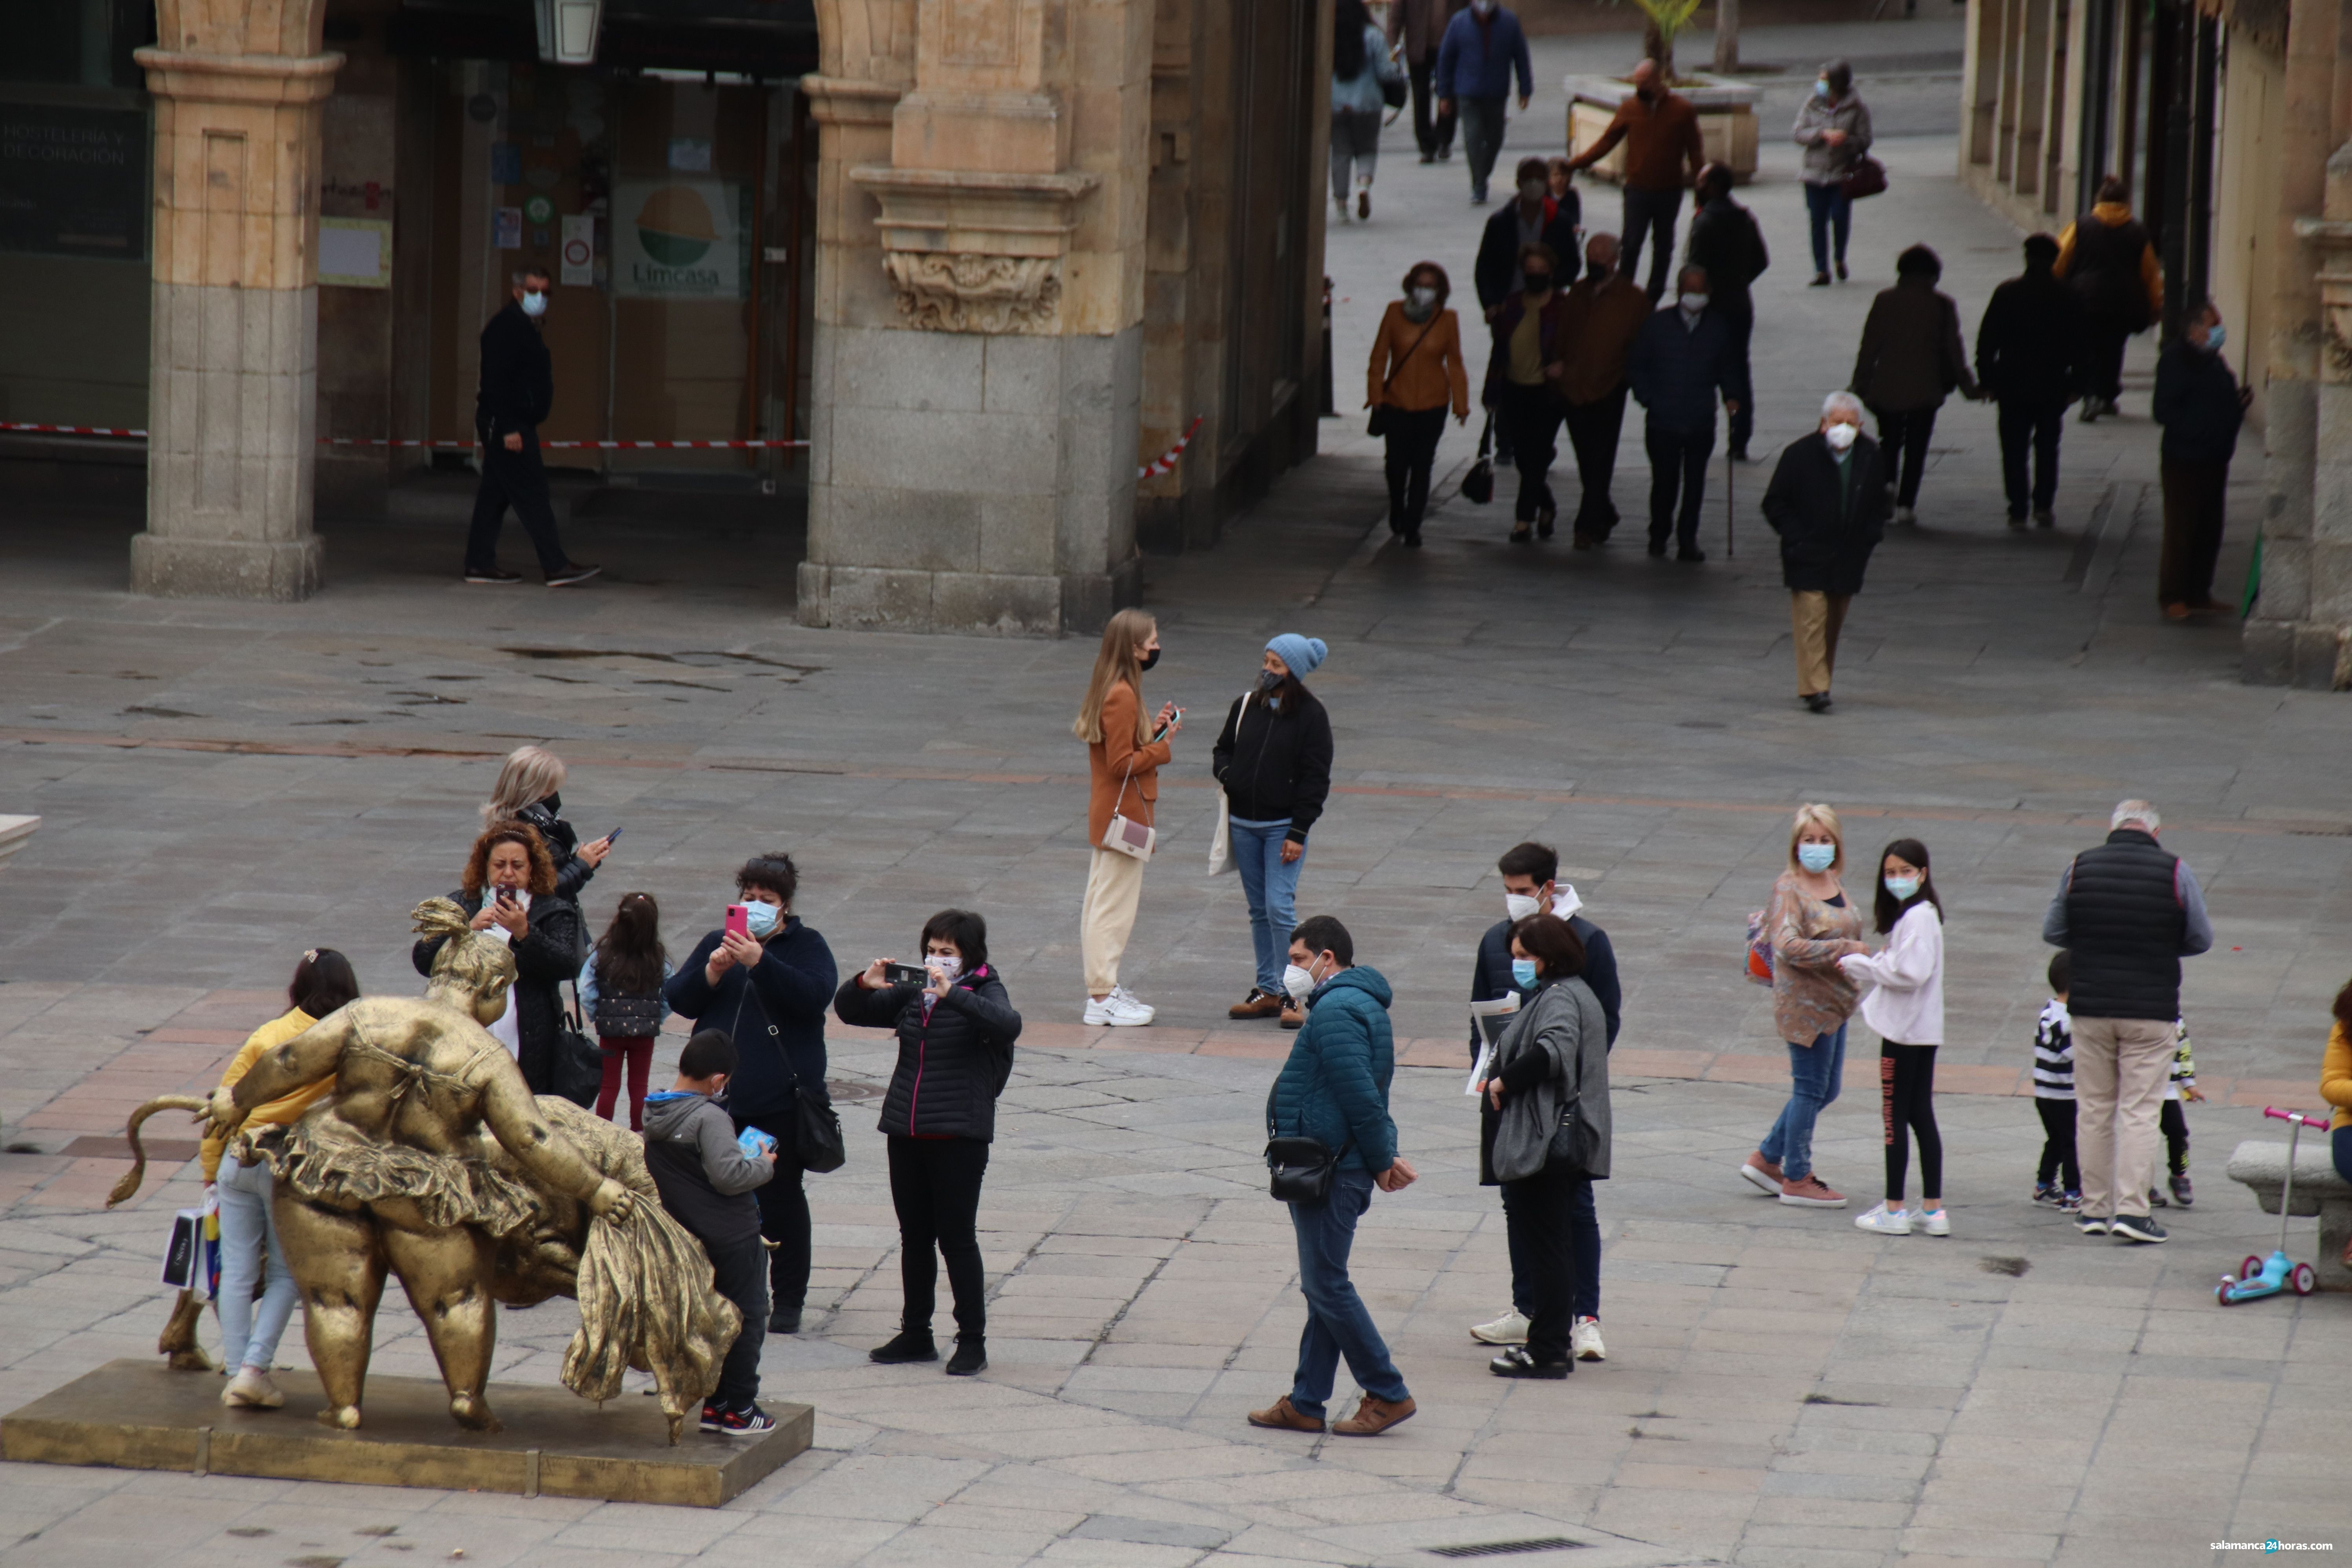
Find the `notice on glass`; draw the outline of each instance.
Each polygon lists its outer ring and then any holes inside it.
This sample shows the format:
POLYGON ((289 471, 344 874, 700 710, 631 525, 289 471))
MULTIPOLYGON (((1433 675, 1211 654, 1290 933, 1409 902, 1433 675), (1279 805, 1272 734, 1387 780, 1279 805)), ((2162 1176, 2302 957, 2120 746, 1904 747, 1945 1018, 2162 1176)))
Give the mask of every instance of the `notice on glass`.
POLYGON ((677 300, 738 300, 748 298, 749 261, 748 187, 739 183, 696 179, 617 181, 613 202, 612 263, 614 290, 624 297, 677 300))
POLYGON ((590 286, 594 282, 594 236, 595 219, 593 214, 565 215, 562 220, 562 241, 560 254, 560 283, 568 286, 590 286))
POLYGON ((494 209, 494 248, 501 250, 518 250, 521 248, 522 212, 520 206, 500 206, 494 209))

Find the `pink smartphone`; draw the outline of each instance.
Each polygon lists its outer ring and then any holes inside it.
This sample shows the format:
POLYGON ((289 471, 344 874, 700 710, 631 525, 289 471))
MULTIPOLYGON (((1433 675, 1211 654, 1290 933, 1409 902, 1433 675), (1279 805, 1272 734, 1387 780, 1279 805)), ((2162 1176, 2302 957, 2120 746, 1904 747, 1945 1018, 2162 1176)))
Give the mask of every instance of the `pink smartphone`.
POLYGON ((745 905, 738 903, 726 906, 725 933, 748 937, 748 910, 745 905))

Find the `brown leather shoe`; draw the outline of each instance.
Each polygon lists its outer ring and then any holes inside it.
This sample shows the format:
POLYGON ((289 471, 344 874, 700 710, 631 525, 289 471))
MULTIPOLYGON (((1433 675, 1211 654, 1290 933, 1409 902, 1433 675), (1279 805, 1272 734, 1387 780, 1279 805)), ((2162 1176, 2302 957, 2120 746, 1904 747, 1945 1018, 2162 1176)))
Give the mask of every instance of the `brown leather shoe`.
POLYGON ((1276 1016, 1283 1009, 1284 1002, 1282 997, 1254 987, 1243 1001, 1229 1008, 1228 1017, 1238 1020, 1267 1018, 1276 1016))
POLYGON ((1305 1016, 1304 1008, 1295 1000, 1286 996, 1282 1001, 1279 1011, 1281 1026, 1287 1030, 1297 1030, 1303 1026, 1305 1016))
POLYGON ((1274 1405, 1266 1409, 1249 1412, 1248 1423, 1255 1426, 1319 1434, 1326 1430, 1326 1422, 1321 1418, 1306 1415, 1295 1408, 1286 1394, 1277 1399, 1274 1405))
POLYGON ((1401 1402, 1391 1403, 1368 1394, 1362 1397, 1355 1415, 1332 1424, 1331 1430, 1335 1435, 1376 1436, 1411 1417, 1417 1410, 1417 1403, 1410 1397, 1401 1402))

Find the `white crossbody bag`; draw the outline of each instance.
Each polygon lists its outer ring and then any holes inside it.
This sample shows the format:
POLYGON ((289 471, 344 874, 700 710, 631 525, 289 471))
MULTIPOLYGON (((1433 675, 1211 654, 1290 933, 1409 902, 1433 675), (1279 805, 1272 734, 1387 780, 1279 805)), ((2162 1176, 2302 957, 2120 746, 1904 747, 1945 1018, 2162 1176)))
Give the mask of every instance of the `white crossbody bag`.
POLYGON ((1131 761, 1118 795, 1115 801, 1114 812, 1100 844, 1101 848, 1148 862, 1153 854, 1156 842, 1156 831, 1150 826, 1135 821, 1124 816, 1118 807, 1123 804, 1124 791, 1131 782, 1133 765, 1131 761))

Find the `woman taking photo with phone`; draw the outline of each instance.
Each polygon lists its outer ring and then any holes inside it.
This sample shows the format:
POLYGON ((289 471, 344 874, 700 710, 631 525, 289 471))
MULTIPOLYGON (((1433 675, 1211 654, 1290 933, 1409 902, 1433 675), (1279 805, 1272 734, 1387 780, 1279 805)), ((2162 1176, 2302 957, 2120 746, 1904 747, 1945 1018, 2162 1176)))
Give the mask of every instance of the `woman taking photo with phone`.
MULTIPOLYGON (((578 905, 557 891, 557 869, 539 832, 522 822, 509 820, 488 828, 474 842, 459 889, 448 896, 467 912, 471 928, 509 946, 517 969, 506 1012, 488 1030, 513 1055, 533 1095, 553 1093, 559 1035, 564 1019, 560 986, 576 976, 585 955, 583 922, 578 905)), ((413 943, 412 960, 418 973, 429 976, 446 937, 430 937, 413 943)))
POLYGON ((1328 792, 1333 747, 1328 713, 1299 679, 1319 667, 1328 653, 1325 641, 1286 632, 1266 643, 1257 688, 1235 700, 1213 752, 1212 773, 1223 786, 1227 805, 1230 852, 1239 874, 1248 909, 1255 961, 1255 985, 1228 1016, 1238 1020, 1279 1016, 1285 1028, 1300 1028, 1304 1011, 1283 989, 1282 977, 1295 919, 1295 896, 1311 827, 1322 813, 1328 792))
POLYGON ((1145 863, 1150 857, 1160 768, 1172 761, 1171 738, 1181 730, 1181 711, 1165 703, 1147 729, 1141 692, 1141 675, 1157 662, 1160 649, 1155 619, 1141 609, 1127 608, 1110 616, 1073 731, 1088 747, 1090 784, 1088 826, 1090 864, 1081 914, 1082 956, 1088 998, 1082 1019, 1088 1026, 1131 1026, 1150 1024, 1155 1012, 1118 984, 1119 963, 1136 917, 1145 863))
POLYGON ((950 909, 931 916, 920 933, 922 984, 912 984, 893 961, 878 958, 840 988, 834 1002, 835 1016, 847 1026, 896 1028, 899 1052, 878 1120, 887 1142, 891 1195, 901 1234, 902 1320, 899 1334, 869 1352, 872 1361, 885 1364, 938 1360, 933 1331, 939 1260, 946 1259, 956 1323, 956 1349, 944 1369, 950 1375, 971 1375, 986 1368, 984 1269, 976 1237, 977 1208, 992 1139, 995 1103, 1011 1077, 1014 1045, 1023 1026, 999 974, 988 963, 985 920, 975 912, 950 909))
POLYGON ((811 1269, 811 1222, 803 1179, 806 1165, 798 1138, 801 1090, 827 1104, 824 1019, 838 980, 835 962, 824 938, 790 911, 797 887, 797 869, 788 854, 772 850, 747 860, 735 878, 742 917, 705 936, 663 989, 668 1008, 700 1026, 727 1029, 736 1044, 739 1063, 729 1085, 727 1107, 739 1132, 752 1127, 776 1139, 774 1176, 756 1190, 763 1237, 772 1244, 769 1333, 799 1332, 811 1269))

